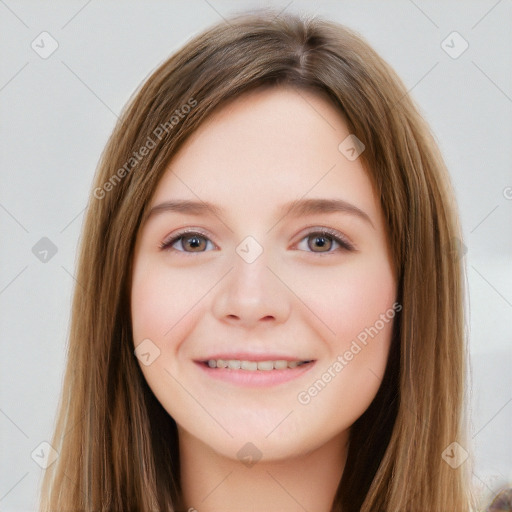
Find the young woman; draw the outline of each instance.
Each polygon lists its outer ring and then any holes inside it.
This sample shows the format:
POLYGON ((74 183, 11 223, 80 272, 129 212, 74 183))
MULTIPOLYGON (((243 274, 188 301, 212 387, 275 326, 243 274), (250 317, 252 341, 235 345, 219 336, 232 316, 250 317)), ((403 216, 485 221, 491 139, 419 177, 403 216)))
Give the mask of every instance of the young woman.
POLYGON ((473 510, 465 432, 465 383, 464 274, 457 248, 462 237, 448 172, 430 131, 397 75, 359 35, 343 26, 321 19, 258 11, 234 17, 198 35, 159 67, 131 100, 104 151, 94 182, 82 238, 63 395, 52 442, 60 457, 46 470, 41 491, 41 511, 182 511, 449 512, 473 510))

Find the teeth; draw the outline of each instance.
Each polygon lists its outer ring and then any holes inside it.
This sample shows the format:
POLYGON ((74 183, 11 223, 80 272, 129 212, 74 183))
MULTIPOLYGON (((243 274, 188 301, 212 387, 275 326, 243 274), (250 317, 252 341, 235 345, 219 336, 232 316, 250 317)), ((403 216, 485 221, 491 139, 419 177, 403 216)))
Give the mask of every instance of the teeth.
POLYGON ((266 361, 262 361, 236 360, 210 359, 207 363, 210 368, 219 368, 240 369, 250 371, 254 371, 258 370, 265 371, 269 371, 275 369, 279 369, 294 368, 300 365, 310 362, 311 361, 288 361, 284 360, 266 361))
POLYGON ((254 371, 258 369, 258 363, 254 361, 247 361, 243 360, 245 361, 241 361, 241 369, 252 371, 254 371))
POLYGON ((261 361, 257 363, 258 370, 263 370, 267 371, 275 369, 274 368, 274 362, 270 361, 261 361))
POLYGON ((229 360, 228 363, 228 368, 233 369, 240 369, 241 363, 241 361, 237 360, 229 360))
POLYGON ((284 360, 278 360, 273 362, 273 368, 278 369, 284 369, 288 367, 288 362, 284 360))

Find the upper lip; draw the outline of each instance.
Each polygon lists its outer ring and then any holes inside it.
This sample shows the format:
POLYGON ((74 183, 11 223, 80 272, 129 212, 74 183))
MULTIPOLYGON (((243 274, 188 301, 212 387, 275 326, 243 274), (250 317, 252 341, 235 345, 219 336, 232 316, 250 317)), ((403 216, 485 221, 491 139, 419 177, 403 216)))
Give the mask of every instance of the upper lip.
POLYGON ((236 360, 259 361, 274 361, 278 360, 293 361, 311 361, 311 358, 304 358, 282 354, 274 353, 263 353, 233 352, 228 353, 217 353, 198 360, 200 362, 222 359, 225 360, 236 360))

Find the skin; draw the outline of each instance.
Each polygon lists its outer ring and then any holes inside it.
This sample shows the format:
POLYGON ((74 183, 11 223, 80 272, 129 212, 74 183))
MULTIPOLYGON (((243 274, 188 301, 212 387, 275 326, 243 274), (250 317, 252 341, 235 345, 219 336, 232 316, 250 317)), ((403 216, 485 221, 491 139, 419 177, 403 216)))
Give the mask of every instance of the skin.
POLYGON ((396 283, 382 211, 360 158, 350 162, 337 147, 350 133, 342 115, 320 94, 285 88, 253 91, 224 105, 199 128, 174 157, 151 199, 150 207, 175 198, 211 202, 226 210, 222 215, 193 215, 169 211, 151 215, 138 234, 134 255, 131 308, 135 348, 146 338, 160 353, 149 366, 139 363, 152 392, 178 424, 183 493, 182 510, 193 508, 201 512, 226 511, 329 511, 345 465, 349 429, 374 399, 387 363, 393 320, 387 322, 338 373, 332 368, 339 355, 344 355, 358 335, 393 307, 396 299, 396 283), (249 388, 211 378, 193 362, 217 351, 245 350, 282 352, 317 361, 308 372, 294 380, 267 388, 249 388), (299 217, 278 215, 277 210, 283 203, 302 198, 342 198, 366 212, 371 222, 345 212, 323 213, 299 217), (182 228, 199 229, 207 234, 194 249, 191 234, 173 243, 174 249, 162 250, 159 246, 182 228), (316 241, 321 227, 339 230, 356 249, 350 252, 328 238, 324 247, 316 241), (235 249, 250 234, 264 251, 250 264, 235 249), (331 367, 331 380, 306 405, 297 398, 331 367), (256 447, 262 458, 250 467, 236 455, 248 441, 256 447))

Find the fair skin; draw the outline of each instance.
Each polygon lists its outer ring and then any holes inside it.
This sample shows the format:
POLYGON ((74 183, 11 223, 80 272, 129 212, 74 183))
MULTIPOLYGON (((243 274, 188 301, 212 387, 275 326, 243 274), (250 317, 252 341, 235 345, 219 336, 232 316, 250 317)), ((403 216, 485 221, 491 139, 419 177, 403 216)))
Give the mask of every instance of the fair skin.
POLYGON ((216 214, 183 212, 160 208, 141 226, 135 247, 130 304, 135 348, 144 340, 158 356, 140 369, 158 400, 178 425, 183 502, 181 510, 213 511, 328 512, 344 470, 350 426, 363 414, 375 396, 384 373, 391 339, 392 321, 380 322, 378 333, 347 355, 358 335, 378 321, 396 302, 396 283, 382 211, 360 157, 350 162, 337 147, 350 133, 340 113, 322 95, 285 88, 254 91, 232 101, 208 118, 174 157, 152 196, 150 208, 175 199, 213 203, 224 211, 216 214), (210 355, 237 353, 280 356, 311 362, 295 369, 257 370, 267 381, 242 384, 212 375, 216 372, 251 372, 239 368, 207 368, 210 355), (291 201, 311 198, 342 199, 365 213, 342 211, 283 215, 278 208, 291 201), (331 237, 318 234, 320 228, 336 229, 354 249, 349 251, 331 237), (267 377, 272 372, 295 372, 292 380, 269 383, 267 377), (159 248, 185 227, 196 234, 183 235, 165 249, 159 248), (320 378, 324 384, 320 391, 310 388, 320 378), (255 257, 249 263, 245 253, 255 257))

